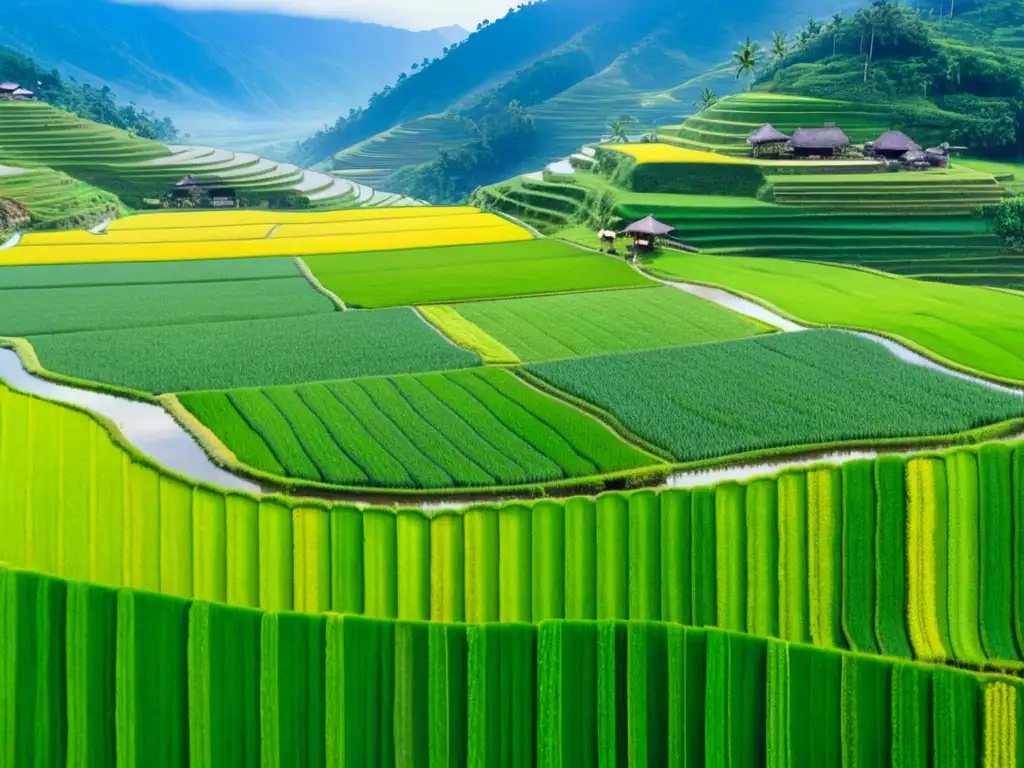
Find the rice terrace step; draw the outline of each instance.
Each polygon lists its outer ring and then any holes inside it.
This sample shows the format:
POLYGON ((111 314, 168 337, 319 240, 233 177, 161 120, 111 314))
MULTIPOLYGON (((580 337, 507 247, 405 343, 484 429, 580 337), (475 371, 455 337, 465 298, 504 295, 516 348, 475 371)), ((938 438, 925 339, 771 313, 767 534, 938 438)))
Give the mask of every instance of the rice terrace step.
POLYGON ((433 766, 767 768, 1023 768, 1024 742, 1024 167, 1015 105, 1024 102, 1022 28, 1009 23, 1020 0, 975 0, 932 8, 884 2, 853 9, 777 2, 695 9, 658 0, 526 2, 484 21, 482 4, 368 3, 359 21, 237 9, 199 13, 142 4, 16 2, 0 46, 0 768, 433 766))

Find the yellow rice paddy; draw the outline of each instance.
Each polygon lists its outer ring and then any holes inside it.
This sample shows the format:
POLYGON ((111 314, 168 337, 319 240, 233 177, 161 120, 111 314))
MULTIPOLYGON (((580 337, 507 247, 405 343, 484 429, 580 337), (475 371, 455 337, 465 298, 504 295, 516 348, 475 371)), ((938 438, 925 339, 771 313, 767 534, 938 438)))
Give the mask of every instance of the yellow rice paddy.
POLYGON ((664 144, 653 143, 649 144, 637 144, 611 145, 604 148, 621 152, 634 158, 639 164, 668 163, 713 164, 751 164, 749 160, 664 144))
POLYGON ((264 224, 268 225, 377 220, 405 218, 441 217, 478 214, 479 210, 472 207, 426 207, 359 209, 322 212, 244 210, 177 211, 140 214, 117 220, 110 224, 108 231, 144 229, 187 228, 226 226, 245 224, 264 224))
POLYGON ((119 229, 100 236, 85 232, 44 233, 28 236, 23 244, 0 254, 0 266, 193 260, 334 254, 512 242, 532 239, 528 231, 502 218, 470 208, 412 208, 378 212, 354 211, 341 220, 336 214, 298 214, 305 218, 281 226, 244 220, 252 213, 282 217, 282 213, 241 211, 154 215, 165 223, 172 219, 182 227, 119 229), (192 226, 193 216, 205 216, 192 226), (411 212, 397 217, 389 215, 395 212, 411 212), (353 216, 357 213, 378 215, 353 216), (221 225, 209 224, 216 219, 221 225))

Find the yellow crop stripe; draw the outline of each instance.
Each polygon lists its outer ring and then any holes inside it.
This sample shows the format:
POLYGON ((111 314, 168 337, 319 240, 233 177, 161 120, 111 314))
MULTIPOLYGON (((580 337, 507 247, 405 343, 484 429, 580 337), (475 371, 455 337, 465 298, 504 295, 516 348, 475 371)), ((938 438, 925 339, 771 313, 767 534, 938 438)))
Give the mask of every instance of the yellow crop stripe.
POLYGON ((455 308, 448 306, 425 306, 418 309, 426 320, 436 327, 457 345, 471 350, 477 353, 486 364, 516 364, 521 361, 513 352, 476 325, 462 316, 455 308))

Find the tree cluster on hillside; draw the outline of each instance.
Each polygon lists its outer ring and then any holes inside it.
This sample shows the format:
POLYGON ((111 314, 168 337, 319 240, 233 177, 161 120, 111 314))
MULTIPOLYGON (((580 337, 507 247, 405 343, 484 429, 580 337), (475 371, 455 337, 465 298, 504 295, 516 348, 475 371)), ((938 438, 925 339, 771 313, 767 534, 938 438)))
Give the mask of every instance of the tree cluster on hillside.
POLYGON ((109 87, 96 88, 88 84, 79 84, 71 80, 64 80, 57 70, 46 70, 32 59, 0 46, 0 81, 10 81, 15 82, 33 91, 37 98, 54 106, 67 110, 87 119, 129 131, 141 137, 165 142, 174 141, 179 133, 170 118, 162 118, 133 104, 119 104, 109 87))
POLYGON ((442 148, 435 159, 427 163, 402 169, 396 174, 390 186, 391 191, 440 204, 462 203, 481 183, 481 179, 500 174, 516 159, 524 156, 529 150, 535 134, 534 122, 520 103, 513 101, 504 108, 488 115, 474 125, 475 139, 462 147, 452 150, 442 148))
POLYGON ((1018 155, 1024 146, 1024 52, 999 47, 980 25, 993 14, 1001 18, 1020 11, 1020 23, 1024 25, 1024 3, 1015 0, 929 0, 920 7, 912 7, 896 0, 877 0, 846 19, 839 13, 826 23, 811 19, 792 39, 777 31, 770 61, 761 61, 756 89, 859 102, 892 104, 899 129, 923 125, 942 128, 951 143, 964 145, 996 155, 1018 155), (948 15, 958 5, 960 16, 948 15))

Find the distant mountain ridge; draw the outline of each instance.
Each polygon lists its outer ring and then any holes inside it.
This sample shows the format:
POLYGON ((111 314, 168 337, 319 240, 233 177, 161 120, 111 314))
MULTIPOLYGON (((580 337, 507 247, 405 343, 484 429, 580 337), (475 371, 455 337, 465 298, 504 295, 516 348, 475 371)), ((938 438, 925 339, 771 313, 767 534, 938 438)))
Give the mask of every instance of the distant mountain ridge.
MULTIPOLYGON (((442 59, 394 84, 365 107, 302 143, 292 156, 294 162, 317 164, 361 178, 390 183, 399 169, 396 158, 413 166, 433 160, 454 134, 465 141, 473 137, 473 128, 514 101, 524 108, 537 127, 531 150, 505 163, 492 163, 480 183, 491 183, 507 175, 537 168, 559 156, 563 157, 606 132, 609 120, 626 116, 637 118, 636 130, 679 121, 692 112, 701 88, 712 87, 721 95, 741 87, 728 67, 722 67, 747 35, 765 40, 771 30, 793 31, 811 16, 826 16, 861 5, 857 0, 736 0, 726 8, 716 3, 680 3, 676 0, 548 0, 512 8, 507 15, 475 32, 442 59)), ((468 171, 463 178, 477 180, 468 171)))
POLYGON ((303 117, 330 115, 364 102, 370 93, 414 62, 440 55, 444 47, 467 33, 451 28, 420 32, 344 20, 302 18, 262 13, 222 12, 186 12, 150 5, 124 5, 102 0, 5 0, 0 21, 0 43, 76 78, 97 85, 105 84, 143 106, 168 111, 168 105, 213 113, 277 115, 287 111, 303 117))

